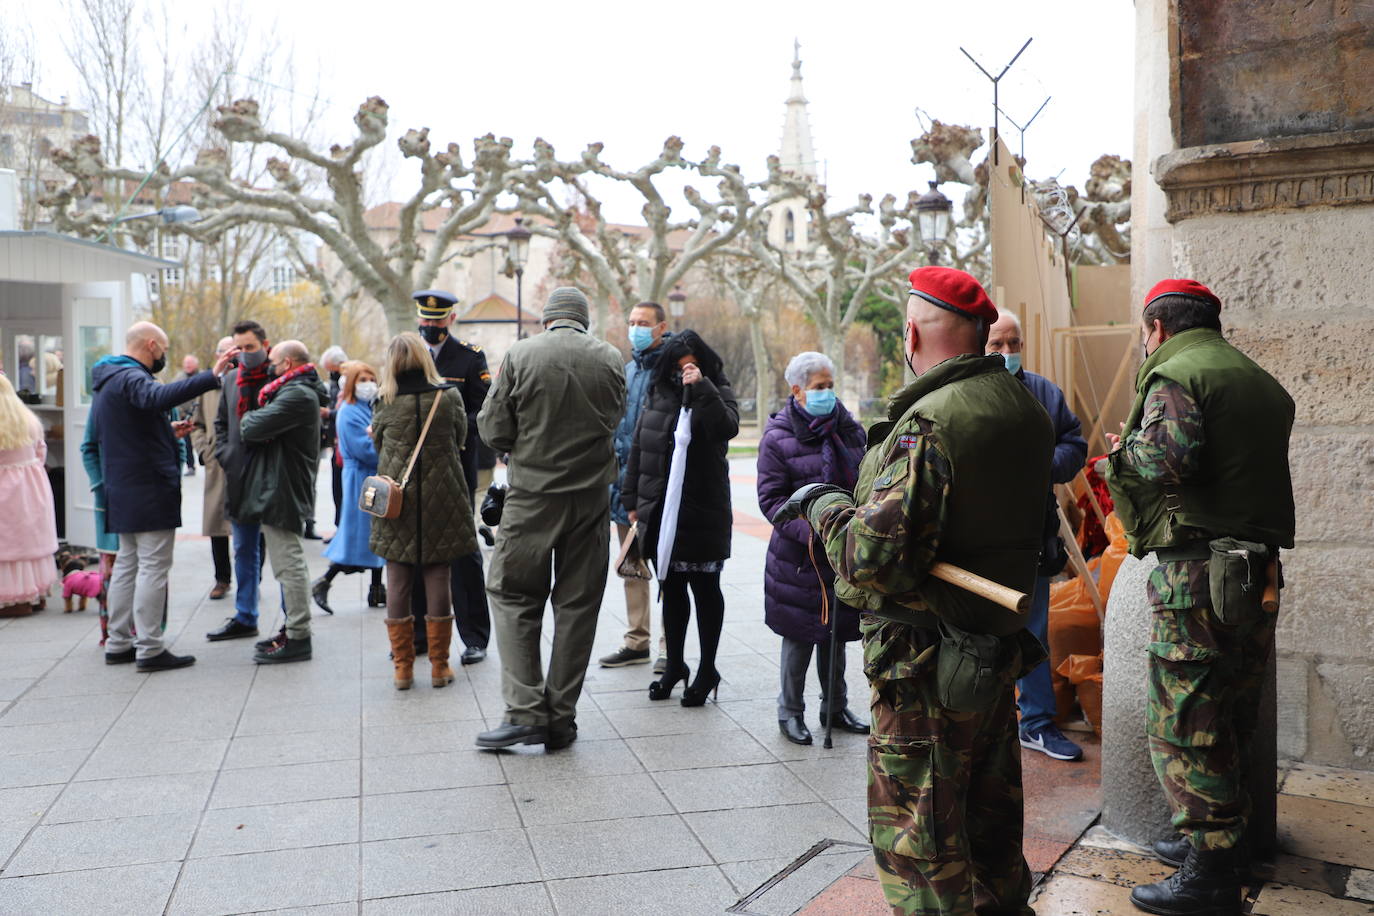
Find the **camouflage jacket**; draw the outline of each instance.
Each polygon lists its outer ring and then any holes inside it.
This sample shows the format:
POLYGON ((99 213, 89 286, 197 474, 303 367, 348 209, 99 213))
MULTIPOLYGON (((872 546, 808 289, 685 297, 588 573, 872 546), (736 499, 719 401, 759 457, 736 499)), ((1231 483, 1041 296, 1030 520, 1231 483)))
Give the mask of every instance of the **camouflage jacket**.
MULTIPOLYGON (((1155 382, 1147 394, 1140 425, 1121 442, 1121 458, 1146 480, 1165 484, 1182 483, 1195 473, 1204 439, 1201 408, 1183 386, 1167 378, 1155 382)), ((1151 572, 1147 585, 1147 596, 1152 605, 1160 608, 1187 609, 1210 602, 1206 560, 1163 561, 1151 572)))
POLYGON ((810 515, 838 578, 849 585, 887 596, 916 610, 926 609, 914 594, 935 561, 944 524, 951 479, 949 459, 928 421, 917 418, 919 433, 905 437, 892 455, 869 454, 864 463, 879 461, 869 500, 860 506, 838 493, 821 498, 810 515), (911 473, 897 473, 907 464, 911 473))
POLYGON ((1148 394, 1139 427, 1131 432, 1122 442, 1121 450, 1125 461, 1144 479, 1160 483, 1181 483, 1196 472, 1198 456, 1203 444, 1202 412, 1196 401, 1183 386, 1171 380, 1161 379, 1154 384, 1148 394))

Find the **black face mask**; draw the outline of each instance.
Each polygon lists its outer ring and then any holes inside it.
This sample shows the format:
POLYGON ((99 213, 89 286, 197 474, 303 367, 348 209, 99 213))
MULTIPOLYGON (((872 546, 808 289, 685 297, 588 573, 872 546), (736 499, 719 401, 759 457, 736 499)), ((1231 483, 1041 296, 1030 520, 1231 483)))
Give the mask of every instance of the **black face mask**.
POLYGON ((154 375, 158 374, 165 369, 167 362, 165 353, 155 359, 152 364, 151 370, 154 375))
POLYGON ((446 329, 440 327, 429 325, 420 325, 418 328, 419 335, 430 345, 440 345, 448 336, 446 329))

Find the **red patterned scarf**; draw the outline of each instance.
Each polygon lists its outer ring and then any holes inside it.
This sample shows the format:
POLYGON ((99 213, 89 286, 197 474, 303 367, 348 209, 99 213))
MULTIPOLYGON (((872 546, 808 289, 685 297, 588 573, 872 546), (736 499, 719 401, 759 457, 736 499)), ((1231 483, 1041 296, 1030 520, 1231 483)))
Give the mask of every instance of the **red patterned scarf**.
POLYGON ((265 360, 259 366, 252 368, 240 365, 237 374, 238 399, 236 405, 236 416, 240 419, 255 406, 256 395, 269 378, 269 362, 265 360))
POLYGON ((315 374, 315 365, 311 362, 292 369, 276 378, 261 389, 258 396, 259 406, 264 406, 269 403, 279 390, 290 381, 307 373, 315 374))

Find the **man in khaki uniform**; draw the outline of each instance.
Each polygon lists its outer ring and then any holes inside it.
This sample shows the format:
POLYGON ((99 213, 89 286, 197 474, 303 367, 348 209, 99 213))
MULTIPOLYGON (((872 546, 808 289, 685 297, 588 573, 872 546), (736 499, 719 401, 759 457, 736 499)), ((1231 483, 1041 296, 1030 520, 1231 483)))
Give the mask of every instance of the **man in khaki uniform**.
POLYGON ((543 312, 544 333, 517 342, 505 356, 498 377, 477 417, 481 439, 494 450, 508 453, 509 487, 487 582, 502 667, 502 689, 506 710, 502 725, 478 736, 476 744, 487 749, 519 744, 543 744, 550 750, 566 747, 576 739, 575 711, 591 651, 605 585, 609 546, 609 487, 618 473, 611 439, 624 408, 626 390, 620 352, 609 344, 588 335, 589 309, 585 295, 575 288, 561 287, 553 291, 543 312), (554 633, 549 670, 544 674, 540 649, 543 614, 552 594, 554 633))

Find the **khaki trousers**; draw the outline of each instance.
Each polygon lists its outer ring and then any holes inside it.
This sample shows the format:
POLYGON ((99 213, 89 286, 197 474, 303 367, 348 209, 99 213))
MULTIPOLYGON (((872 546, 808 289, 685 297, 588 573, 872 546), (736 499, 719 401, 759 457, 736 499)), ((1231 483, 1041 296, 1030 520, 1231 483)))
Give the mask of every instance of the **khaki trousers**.
POLYGON ((292 531, 265 524, 261 527, 273 575, 281 589, 287 637, 291 639, 305 639, 311 636, 311 618, 308 565, 305 558, 302 536, 292 531))
POLYGON ((107 593, 109 633, 105 648, 107 653, 120 653, 134 646, 138 660, 158 656, 164 650, 163 633, 167 603, 167 583, 175 545, 175 529, 119 534, 120 548, 115 560, 107 593))
MULTIPOLYGON (((625 647, 635 651, 642 651, 649 649, 651 638, 650 590, 650 580, 634 579, 624 579, 624 586, 628 629, 625 634, 625 647)), ((631 531, 629 526, 616 523, 617 543, 621 544, 631 531)), ((666 653, 660 624, 659 656, 666 653)))
POLYGON ((507 721, 522 725, 562 724, 573 720, 594 641, 597 619, 606 583, 609 546, 609 490, 603 486, 570 493, 540 494, 509 490, 488 576, 488 593, 502 666, 502 689, 507 721), (547 676, 541 660, 541 637, 545 608, 551 596, 554 632, 547 676))

